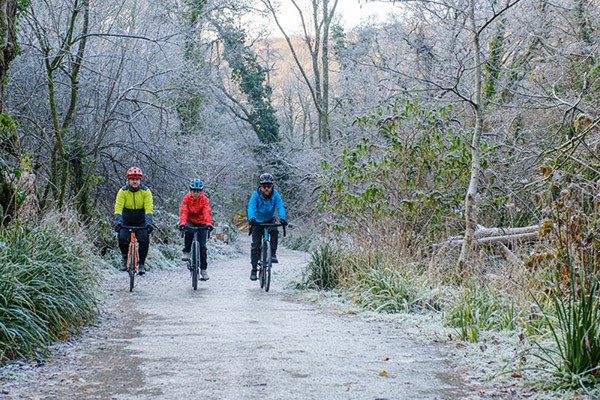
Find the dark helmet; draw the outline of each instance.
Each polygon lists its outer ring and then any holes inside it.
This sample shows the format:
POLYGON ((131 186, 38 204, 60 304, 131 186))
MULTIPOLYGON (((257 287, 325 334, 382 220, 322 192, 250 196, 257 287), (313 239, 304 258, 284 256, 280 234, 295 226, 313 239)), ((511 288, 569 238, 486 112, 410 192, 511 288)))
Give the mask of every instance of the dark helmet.
POLYGON ((274 184, 274 176, 269 173, 263 173, 260 177, 259 183, 262 184, 274 184))
POLYGON ((143 174, 141 169, 137 167, 130 167, 126 173, 126 177, 127 179, 138 178, 140 179, 143 178, 143 174))
POLYGON ((191 190, 202 190, 204 189, 204 185, 201 181, 200 179, 195 179, 190 183, 189 188, 191 190))

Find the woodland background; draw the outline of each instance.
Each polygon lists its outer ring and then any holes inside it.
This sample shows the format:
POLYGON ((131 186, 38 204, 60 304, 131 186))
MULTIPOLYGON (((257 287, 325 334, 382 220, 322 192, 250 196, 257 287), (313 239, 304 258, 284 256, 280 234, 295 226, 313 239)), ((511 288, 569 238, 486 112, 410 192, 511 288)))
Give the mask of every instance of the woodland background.
MULTIPOLYGON (((4 243, 28 243, 32 234, 83 229, 93 246, 90 251, 106 255, 115 246, 110 227, 114 197, 129 166, 140 166, 155 198, 156 243, 176 242, 177 207, 190 179, 199 178, 206 184, 216 222, 242 225, 247 201, 262 171, 273 172, 296 232, 287 244, 314 252, 305 284, 310 288, 341 290, 362 306, 384 312, 442 310, 447 322, 459 328, 461 340, 478 341, 482 331, 510 329, 517 336, 551 339, 537 358, 550 366, 560 385, 594 388, 600 357, 600 329, 596 294, 600 238, 600 61, 598 57, 600 4, 597 0, 398 0, 396 14, 349 29, 340 26, 337 0, 284 1, 124 0, 1 0, 0 5, 0 76, 2 84, 0 132, 0 203, 4 243), (300 15, 300 31, 280 22, 282 12, 300 15), (579 332, 577 318, 588 319, 579 332)), ((2 275, 15 277, 23 264, 6 251, 2 275)), ((27 354, 17 346, 1 352, 4 357, 27 354)), ((17 284, 4 289, 4 299, 20 288, 17 284)), ((34 355, 45 342, 32 346, 34 355)))

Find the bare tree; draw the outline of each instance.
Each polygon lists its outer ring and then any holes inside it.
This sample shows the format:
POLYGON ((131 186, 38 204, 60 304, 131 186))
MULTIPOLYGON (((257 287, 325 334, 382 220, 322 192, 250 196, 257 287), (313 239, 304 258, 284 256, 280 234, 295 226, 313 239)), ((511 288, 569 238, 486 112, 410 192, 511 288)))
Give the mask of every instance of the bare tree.
POLYGON ((60 207, 73 204, 86 215, 90 210, 90 190, 102 180, 96 167, 103 157, 115 167, 159 158, 156 154, 160 148, 151 133, 159 133, 167 112, 165 108, 168 96, 174 89, 169 87, 168 77, 176 72, 178 64, 166 54, 175 47, 168 42, 174 31, 168 31, 163 24, 141 24, 140 15, 148 22, 160 16, 148 12, 152 4, 112 3, 95 3, 93 11, 88 0, 77 0, 57 3, 33 2, 23 24, 23 54, 15 71, 10 100, 23 129, 24 141, 33 156, 33 165, 41 181, 47 176, 43 200, 54 200, 54 204, 60 207))
POLYGON ((67 188, 68 166, 65 155, 65 136, 75 117, 79 87, 79 75, 84 58, 89 28, 89 0, 76 0, 67 11, 67 22, 63 31, 59 33, 58 47, 53 49, 50 43, 51 34, 44 25, 37 19, 35 7, 32 7, 27 21, 35 32, 46 69, 50 112, 54 134, 54 144, 51 151, 50 168, 50 178, 43 197, 44 203, 49 190, 51 190, 59 208, 63 207, 67 188), (55 75, 58 71, 65 74, 70 88, 65 115, 60 119, 57 104, 56 82, 55 75))
POLYGON ((310 65, 312 75, 299 57, 299 51, 290 34, 281 24, 276 5, 270 0, 263 0, 264 4, 271 13, 280 31, 283 35, 304 82, 309 89, 314 107, 318 116, 318 125, 319 139, 322 144, 331 140, 331 132, 329 120, 330 110, 330 52, 329 48, 332 25, 338 2, 337 0, 310 0, 310 12, 303 11, 301 2, 297 0, 290 0, 297 12, 301 22, 304 44, 310 55, 310 65))

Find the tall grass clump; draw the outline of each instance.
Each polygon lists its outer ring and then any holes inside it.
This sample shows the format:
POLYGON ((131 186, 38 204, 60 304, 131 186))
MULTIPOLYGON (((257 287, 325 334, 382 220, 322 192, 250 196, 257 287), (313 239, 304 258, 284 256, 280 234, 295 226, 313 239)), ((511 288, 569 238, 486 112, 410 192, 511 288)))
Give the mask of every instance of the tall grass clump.
POLYGON ((449 301, 445 308, 445 320, 448 325, 457 329, 458 337, 462 340, 474 343, 480 341, 483 331, 500 331, 505 330, 514 331, 520 328, 527 329, 528 319, 524 318, 524 314, 529 307, 519 302, 514 293, 511 295, 492 285, 473 284, 460 288, 453 300, 449 301))
POLYGON ((323 244, 311 253, 311 258, 308 264, 304 283, 308 287, 315 288, 321 290, 331 290, 337 288, 340 284, 342 260, 341 253, 332 246, 328 244, 323 244))
POLYGON ((555 307, 553 313, 544 312, 550 336, 549 344, 545 344, 540 340, 534 341, 538 350, 534 355, 546 364, 550 366, 554 376, 558 378, 561 385, 574 386, 587 386, 591 383, 596 385, 600 376, 600 299, 598 291, 599 282, 595 274, 586 280, 583 274, 572 273, 568 288, 562 289, 558 287, 549 294, 555 307))
POLYGON ((369 268, 360 274, 353 287, 353 300, 364 308, 375 311, 389 313, 408 312, 432 308, 427 284, 425 279, 408 268, 400 268, 392 264, 376 268, 369 268))
POLYGON ((586 168, 563 161, 560 165, 563 171, 554 170, 551 165, 543 166, 542 171, 551 183, 551 187, 544 196, 548 203, 544 210, 547 217, 539 231, 548 245, 545 252, 539 252, 528 259, 526 264, 529 269, 545 272, 549 278, 543 291, 531 292, 538 306, 542 301, 549 301, 552 307, 540 308, 547 323, 547 328, 539 332, 539 336, 534 342, 535 356, 542 361, 556 380, 551 383, 563 386, 584 388, 597 384, 600 377, 600 300, 598 291, 600 267, 600 243, 598 233, 600 215, 595 182, 585 179, 586 168))
POLYGON ((311 259, 307 267, 305 286, 325 290, 339 289, 356 304, 365 309, 387 313, 408 312, 429 309, 440 309, 439 301, 429 288, 424 274, 412 266, 405 265, 391 256, 380 253, 357 252, 346 249, 341 249, 329 244, 323 244, 311 254, 311 259))
POLYGON ((80 330, 84 324, 94 321, 96 316, 96 287, 99 274, 97 268, 90 262, 91 246, 72 232, 64 229, 55 221, 47 221, 35 227, 14 226, 2 229, 0 236, 0 363, 13 358, 39 358, 47 354, 47 346, 53 341, 66 338, 80 330))
POLYGON ((449 308, 447 318, 449 326, 456 328, 460 339, 471 342, 479 342, 481 332, 492 328, 497 308, 494 300, 486 290, 475 287, 470 288, 465 288, 460 291, 457 297, 449 308))

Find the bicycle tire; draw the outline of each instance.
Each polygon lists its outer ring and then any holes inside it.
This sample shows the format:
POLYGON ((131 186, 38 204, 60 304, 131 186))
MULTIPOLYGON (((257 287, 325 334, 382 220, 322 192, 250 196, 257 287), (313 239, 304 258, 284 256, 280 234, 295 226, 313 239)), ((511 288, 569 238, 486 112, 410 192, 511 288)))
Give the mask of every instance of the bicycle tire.
POLYGON ((129 290, 131 293, 134 287, 135 279, 135 250, 134 246, 130 246, 128 257, 128 265, 127 265, 129 277, 129 290))
POLYGON ((260 265, 260 277, 259 275, 260 283, 260 288, 264 288, 266 280, 265 281, 266 276, 265 271, 266 273, 265 265, 266 267, 266 252, 267 248, 266 243, 269 243, 263 241, 261 248, 260 265))
POLYGON ((193 290, 197 290, 198 281, 199 263, 199 247, 197 241, 193 241, 190 255, 191 259, 192 281, 192 286, 193 290))
POLYGON ((259 277, 260 287, 263 288, 264 286, 264 269, 261 262, 261 265, 259 267, 259 277))
POLYGON ((264 288, 265 292, 268 292, 270 288, 271 276, 272 259, 270 242, 266 242, 265 260, 264 269, 264 281, 265 279, 264 288))

